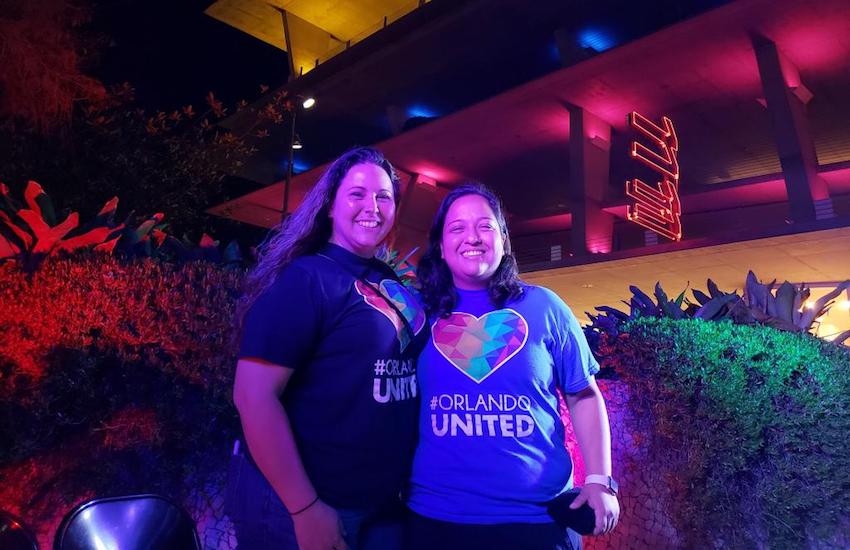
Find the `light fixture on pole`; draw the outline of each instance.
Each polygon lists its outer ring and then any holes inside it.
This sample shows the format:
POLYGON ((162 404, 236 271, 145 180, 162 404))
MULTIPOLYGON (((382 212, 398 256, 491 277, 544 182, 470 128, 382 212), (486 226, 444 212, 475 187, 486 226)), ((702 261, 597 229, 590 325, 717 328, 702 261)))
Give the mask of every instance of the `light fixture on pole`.
POLYGON ((289 195, 293 173, 294 151, 303 147, 296 133, 296 120, 299 107, 307 110, 313 107, 316 103, 315 97, 307 96, 297 95, 293 98, 296 100, 290 113, 290 128, 288 154, 288 162, 284 187, 281 221, 285 220, 288 214, 289 206, 289 195))

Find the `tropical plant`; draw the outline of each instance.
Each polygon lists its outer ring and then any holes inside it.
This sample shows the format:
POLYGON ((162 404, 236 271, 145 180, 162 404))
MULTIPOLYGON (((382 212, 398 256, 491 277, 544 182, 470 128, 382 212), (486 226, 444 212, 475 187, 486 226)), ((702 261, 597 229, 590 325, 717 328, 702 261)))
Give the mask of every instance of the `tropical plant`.
POLYGON ((178 234, 191 233, 193 240, 223 223, 204 212, 207 207, 229 200, 231 193, 243 193, 248 182, 237 177, 245 163, 257 150, 256 146, 268 136, 273 127, 286 123, 295 104, 285 92, 268 92, 268 87, 261 85, 259 95, 264 101, 240 101, 228 105, 211 92, 205 96, 203 105, 182 105, 175 109, 148 111, 138 108, 133 87, 126 83, 111 88, 104 99, 79 103, 64 131, 45 133, 28 128, 20 128, 0 116, 0 163, 6 183, 17 192, 16 184, 37 173, 38 180, 53 187, 54 199, 85 216, 95 216, 91 205, 107 201, 113 194, 144 212, 162 212, 178 234), (245 113, 243 125, 224 124, 226 117, 239 112, 245 113))
POLYGON ((11 254, 29 269, 35 268, 43 258, 61 252, 70 252, 84 248, 94 247, 99 250, 112 250, 126 224, 115 224, 114 219, 118 199, 114 198, 107 202, 92 221, 85 226, 79 228, 79 215, 75 212, 68 214, 63 221, 58 223, 51 200, 37 182, 29 181, 24 194, 26 207, 13 200, 6 185, 0 184, 0 233, 9 242, 11 254))
POLYGON ((761 324, 739 325, 729 322, 707 323, 692 319, 679 320, 643 318, 628 323, 619 337, 602 335, 601 365, 615 368, 629 390, 628 411, 622 430, 630 435, 628 462, 622 466, 635 490, 645 488, 661 502, 645 498, 633 502, 632 514, 647 518, 656 510, 665 510, 680 538, 676 548, 846 548, 850 530, 845 520, 850 500, 850 454, 844 441, 850 425, 850 356, 840 348, 802 333, 773 330, 761 324))
MULTIPOLYGON (((836 288, 817 300, 809 302, 810 290, 804 283, 796 287, 787 281, 777 287, 775 280, 767 284, 760 283, 753 272, 749 271, 747 276, 744 297, 737 293, 721 291, 712 279, 707 280, 708 294, 692 288, 695 303, 685 299, 685 290, 674 300, 669 300, 660 283, 656 283, 654 292, 655 300, 635 286, 629 286, 632 296, 628 302, 622 302, 629 306, 629 314, 606 305, 595 307, 599 314, 586 313, 591 323, 585 327, 585 333, 595 350, 599 334, 619 335, 626 323, 641 318, 667 318, 675 320, 693 318, 709 321, 729 320, 736 324, 762 324, 781 330, 796 332, 810 332, 819 318, 830 310, 834 299, 850 286, 850 280, 840 283, 836 288), (683 302, 687 306, 682 309, 683 302)), ((850 330, 835 337, 833 341, 839 344, 850 338, 850 330)))
POLYGON ((0 259, 14 259, 27 271, 34 271, 46 257, 64 252, 68 253, 90 248, 98 252, 118 253, 126 257, 154 257, 181 262, 202 260, 234 266, 242 266, 243 258, 237 242, 232 240, 220 253, 219 242, 204 234, 197 246, 186 238, 178 239, 168 234, 163 213, 157 213, 145 220, 137 228, 131 225, 132 212, 122 224, 114 222, 119 199, 115 196, 105 204, 96 217, 84 226, 80 228, 78 212, 70 212, 61 223, 57 223, 54 206, 50 198, 37 182, 29 181, 24 193, 25 207, 11 197, 8 188, 0 182, 0 235, 10 244, 5 252, 0 249, 0 259))
POLYGON ((809 301, 810 291, 803 283, 798 288, 786 281, 774 290, 776 279, 767 285, 759 282, 751 270, 747 275, 746 292, 744 298, 753 316, 756 321, 782 330, 793 331, 810 331, 818 318, 828 312, 837 297, 850 286, 850 280, 842 282, 834 289, 813 302, 809 301))
POLYGON ((387 248, 381 249, 376 257, 389 265, 394 271, 404 285, 410 287, 418 287, 418 280, 416 276, 416 266, 411 262, 411 258, 415 255, 419 248, 415 247, 404 256, 400 257, 399 251, 387 248))

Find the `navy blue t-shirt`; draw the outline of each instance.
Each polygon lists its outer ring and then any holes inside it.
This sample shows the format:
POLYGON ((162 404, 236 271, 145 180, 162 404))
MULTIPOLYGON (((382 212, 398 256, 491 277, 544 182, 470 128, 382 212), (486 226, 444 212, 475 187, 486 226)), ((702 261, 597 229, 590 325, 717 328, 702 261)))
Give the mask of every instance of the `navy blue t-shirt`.
POLYGON ((317 254, 300 257, 284 268, 270 288, 256 301, 246 315, 239 358, 257 358, 295 370, 281 399, 287 412, 303 464, 319 496, 333 507, 363 508, 381 504, 398 493, 409 476, 417 433, 418 389, 416 379, 416 358, 428 339, 429 329, 423 310, 415 296, 401 284, 391 268, 379 260, 362 258, 336 245, 328 244, 317 254), (393 301, 409 323, 415 335, 411 342, 408 331, 396 312, 374 289, 393 301), (368 286, 356 278, 361 276, 374 285, 368 286))

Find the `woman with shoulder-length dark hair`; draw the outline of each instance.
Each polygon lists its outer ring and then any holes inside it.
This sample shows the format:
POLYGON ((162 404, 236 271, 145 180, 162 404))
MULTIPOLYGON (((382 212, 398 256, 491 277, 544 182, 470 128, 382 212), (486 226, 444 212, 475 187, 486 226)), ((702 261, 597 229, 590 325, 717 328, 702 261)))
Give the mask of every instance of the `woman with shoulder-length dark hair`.
POLYGON ((424 313, 387 265, 374 257, 392 227, 399 198, 399 181, 390 163, 376 149, 360 148, 347 152, 333 162, 291 216, 281 224, 261 248, 259 262, 247 278, 237 317, 241 338, 233 393, 249 452, 233 461, 228 491, 228 514, 234 523, 240 549, 390 549, 399 547, 398 495, 408 475, 416 438, 417 393, 414 361, 428 336, 424 313))
POLYGON ((414 550, 438 547, 444 550, 479 548, 551 550, 571 547, 566 528, 549 514, 549 504, 572 488, 572 464, 564 443, 564 429, 560 419, 557 389, 564 393, 589 476, 572 505, 575 509, 586 503, 592 508, 594 534, 608 533, 616 524, 619 513, 615 483, 611 477, 610 434, 604 401, 593 377, 598 368, 575 317, 561 299, 548 289, 521 283, 500 201, 489 189, 477 183, 454 188, 441 203, 430 231, 428 248, 419 264, 418 277, 432 332, 417 366, 421 395, 419 442, 415 457, 408 505, 411 510, 407 545, 414 550))

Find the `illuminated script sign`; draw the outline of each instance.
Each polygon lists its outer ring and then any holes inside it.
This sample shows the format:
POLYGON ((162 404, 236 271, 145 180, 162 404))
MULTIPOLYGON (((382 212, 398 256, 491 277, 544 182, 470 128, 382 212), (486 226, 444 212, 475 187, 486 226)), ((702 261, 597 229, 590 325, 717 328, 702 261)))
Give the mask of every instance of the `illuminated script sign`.
POLYGON ((662 117, 663 128, 636 112, 631 112, 628 117, 629 125, 648 138, 650 147, 636 141, 631 141, 631 156, 640 161, 661 176, 661 180, 652 186, 636 178, 626 181, 626 195, 635 200, 635 204, 627 206, 628 219, 658 234, 674 241, 680 241, 682 236, 681 217, 681 205, 678 192, 679 178, 678 141, 672 121, 667 117, 662 117))

